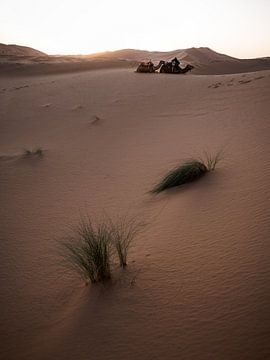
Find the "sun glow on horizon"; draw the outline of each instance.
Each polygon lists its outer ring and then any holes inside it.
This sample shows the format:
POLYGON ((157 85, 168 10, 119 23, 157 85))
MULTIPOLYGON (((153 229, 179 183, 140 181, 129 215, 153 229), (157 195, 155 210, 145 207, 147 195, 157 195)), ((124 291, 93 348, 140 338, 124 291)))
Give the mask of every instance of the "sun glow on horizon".
POLYGON ((133 4, 123 0, 101 0, 97 1, 81 0, 74 1, 68 0, 64 2, 29 0, 22 1, 16 0, 1 0, 0 27, 0 42, 29 46, 50 54, 88 54, 129 48, 162 51, 204 46, 209 47, 216 51, 241 58, 270 56, 270 44, 269 40, 270 24, 268 17, 270 10, 270 0, 219 0, 193 0, 191 4, 184 1, 172 1, 164 7, 164 2, 159 1, 152 3, 140 0, 133 4))

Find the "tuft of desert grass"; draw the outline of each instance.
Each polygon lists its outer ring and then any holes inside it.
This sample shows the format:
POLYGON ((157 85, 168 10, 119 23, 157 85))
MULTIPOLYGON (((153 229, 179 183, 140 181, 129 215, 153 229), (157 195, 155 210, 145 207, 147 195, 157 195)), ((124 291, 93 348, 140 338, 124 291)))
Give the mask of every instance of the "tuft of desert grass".
POLYGON ((206 166, 208 171, 214 171, 218 162, 222 159, 223 150, 221 150, 214 155, 212 155, 205 151, 204 154, 204 159, 201 159, 201 163, 202 161, 206 166))
POLYGON ((188 160, 179 166, 176 167, 169 172, 150 192, 153 193, 159 193, 167 189, 174 187, 181 186, 199 179, 207 173, 214 170, 217 164, 221 158, 221 152, 219 152, 213 156, 206 152, 204 154, 204 158, 199 160, 195 159, 188 160))
POLYGON ((119 261, 119 265, 123 268, 127 266, 127 261, 128 251, 132 242, 135 238, 142 230, 143 223, 139 221, 135 218, 129 218, 125 217, 114 222, 111 222, 112 236, 112 243, 116 251, 119 261))
POLYGON ((99 221, 93 221, 88 217, 82 218, 77 226, 71 228, 72 233, 65 238, 61 243, 61 248, 65 250, 62 254, 70 267, 74 270, 87 282, 95 283, 104 282, 111 278, 111 265, 116 255, 119 259, 119 263, 122 268, 126 267, 128 253, 131 243, 140 230, 143 224, 136 219, 127 217, 119 218, 114 222, 110 217, 106 216, 99 221))
POLYGON ((39 157, 43 156, 44 152, 44 150, 40 147, 39 147, 35 149, 26 149, 24 150, 24 154, 22 154, 26 157, 35 156, 41 156, 39 157))
POLYGON ((111 250, 111 230, 107 222, 103 222, 94 225, 88 217, 80 220, 79 225, 72 229, 73 231, 72 236, 62 243, 65 249, 66 249, 65 256, 72 268, 82 276, 84 280, 89 281, 89 280, 93 283, 103 282, 111 278, 111 268, 110 264, 111 250))

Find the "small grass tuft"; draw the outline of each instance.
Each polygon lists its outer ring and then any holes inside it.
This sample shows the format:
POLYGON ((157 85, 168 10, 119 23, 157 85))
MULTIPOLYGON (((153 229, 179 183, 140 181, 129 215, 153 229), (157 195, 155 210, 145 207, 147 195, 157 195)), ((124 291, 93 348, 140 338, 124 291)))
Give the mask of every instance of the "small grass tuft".
POLYGON ((156 194, 170 188, 180 186, 194 181, 200 178, 208 172, 215 170, 216 165, 221 158, 221 152, 218 152, 215 156, 209 155, 206 151, 204 154, 205 159, 198 160, 194 159, 186 161, 181 165, 172 170, 163 178, 161 182, 156 185, 150 192, 156 194))
POLYGON ((85 219, 82 219, 77 227, 73 228, 73 235, 63 243, 65 250, 66 248, 65 256, 72 268, 78 272, 86 281, 90 281, 93 283, 103 282, 111 278, 110 262, 111 248, 111 230, 106 222, 101 222, 100 224, 94 225, 89 218, 85 219))
POLYGON ((69 265, 72 269, 79 273, 86 282, 90 281, 93 283, 104 282, 111 278, 111 260, 118 256, 120 265, 123 269, 127 264, 127 254, 132 241, 141 229, 141 223, 134 219, 125 218, 114 221, 108 217, 104 217, 99 223, 93 223, 88 217, 81 219, 78 226, 72 228, 72 234, 61 243, 61 248, 65 250, 62 254, 69 265))
POLYGON ((118 257, 120 266, 123 268, 127 266, 127 259, 128 251, 133 240, 141 231, 143 224, 137 221, 137 219, 131 219, 125 218, 119 220, 114 223, 111 223, 112 233, 112 241, 118 257))
POLYGON ((205 160, 204 159, 200 160, 206 165, 208 171, 214 171, 217 164, 222 158, 222 154, 223 152, 222 150, 218 152, 214 155, 210 155, 208 152, 204 152, 204 156, 205 160))
POLYGON ((40 147, 39 147, 35 149, 25 149, 24 152, 24 156, 28 157, 33 156, 38 156, 40 157, 44 155, 44 150, 40 147))

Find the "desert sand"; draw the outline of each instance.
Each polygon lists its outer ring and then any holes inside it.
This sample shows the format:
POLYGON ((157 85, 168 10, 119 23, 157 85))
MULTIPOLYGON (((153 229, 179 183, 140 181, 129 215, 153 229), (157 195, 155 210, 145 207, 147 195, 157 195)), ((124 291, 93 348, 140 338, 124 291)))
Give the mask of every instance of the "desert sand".
POLYGON ((237 360, 268 359, 270 354, 269 335, 270 326, 269 199, 269 137, 270 71, 217 75, 198 75, 194 73, 177 76, 162 74, 137 74, 130 67, 34 76, 27 72, 19 76, 7 74, 0 79, 0 109, 1 261, 1 290, 0 294, 1 318, 1 359, 10 360, 138 359, 237 360), (86 286, 78 275, 62 267, 57 244, 71 224, 76 224, 82 213, 99 216, 105 212, 111 216, 130 214, 140 217, 147 223, 144 231, 132 245, 127 270, 115 269, 112 281, 104 286, 86 286), (195 183, 155 196, 148 193, 168 170, 190 156, 200 156, 204 150, 213 153, 223 148, 223 158, 214 172, 195 183), (44 148, 44 157, 23 158, 24 149, 44 148))

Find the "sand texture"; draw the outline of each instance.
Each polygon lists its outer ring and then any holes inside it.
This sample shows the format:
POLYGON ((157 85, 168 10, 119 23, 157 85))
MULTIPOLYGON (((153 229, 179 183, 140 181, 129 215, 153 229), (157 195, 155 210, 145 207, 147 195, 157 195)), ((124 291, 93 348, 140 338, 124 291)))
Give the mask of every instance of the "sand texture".
POLYGON ((230 75, 196 75, 136 74, 133 69, 114 68, 77 73, 28 76, 6 76, 1 78, 0 93, 0 220, 0 246, 1 252, 0 271, 1 343, 0 358, 4 360, 87 360, 147 360, 151 359, 166 360, 262 360, 270 358, 270 303, 269 186, 270 170, 269 157, 270 143, 269 138, 270 70, 230 75), (127 214, 136 215, 148 224, 133 245, 126 270, 115 269, 112 282, 104 286, 86 286, 78 276, 62 267, 58 251, 58 242, 68 230, 68 225, 77 223, 81 213, 99 216, 105 212, 111 216, 127 214), (190 156, 200 156, 204 150, 213 153, 223 148, 223 159, 214 171, 195 183, 154 196, 148 193, 169 169, 190 156), (44 149, 44 156, 23 157, 24 149, 38 148, 44 149))

